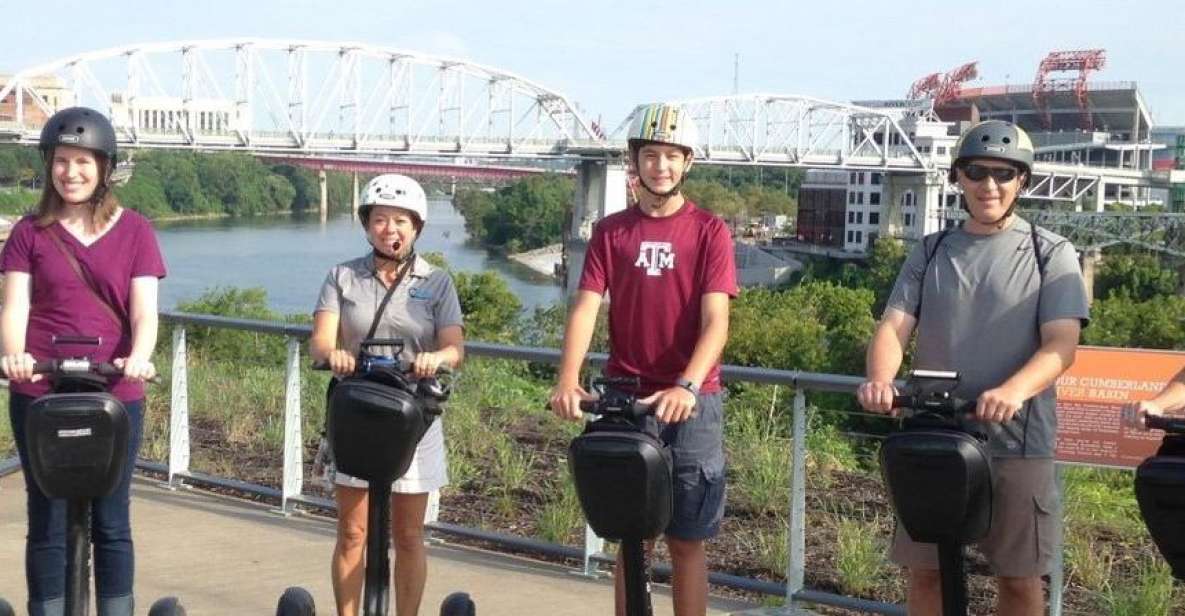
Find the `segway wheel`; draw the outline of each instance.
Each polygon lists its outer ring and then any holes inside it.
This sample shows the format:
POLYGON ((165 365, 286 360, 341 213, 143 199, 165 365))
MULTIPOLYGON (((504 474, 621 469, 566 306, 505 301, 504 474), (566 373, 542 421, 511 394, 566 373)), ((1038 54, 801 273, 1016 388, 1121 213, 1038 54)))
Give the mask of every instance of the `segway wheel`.
POLYGON ((313 597, 306 589, 299 587, 288 587, 281 596, 277 605, 276 616, 315 616, 315 603, 313 597))
POLYGON ((156 600, 149 609, 148 616, 186 616, 186 611, 177 597, 166 597, 156 600))
POLYGON ((0 598, 0 616, 15 616, 15 612, 11 605, 4 599, 0 598))
POLYGON ((455 592, 446 597, 441 605, 440 616, 476 616, 476 607, 474 602, 466 592, 455 592))

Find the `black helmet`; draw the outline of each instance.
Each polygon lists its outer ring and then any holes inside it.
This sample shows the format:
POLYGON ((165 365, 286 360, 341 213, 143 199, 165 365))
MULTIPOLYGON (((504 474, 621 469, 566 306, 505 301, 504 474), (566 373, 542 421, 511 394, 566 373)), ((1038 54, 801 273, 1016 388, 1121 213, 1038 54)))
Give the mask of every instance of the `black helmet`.
POLYGON ((60 110, 47 120, 40 134, 39 148, 47 160, 58 145, 67 145, 91 150, 105 155, 108 160, 108 172, 114 165, 117 151, 115 131, 110 121, 98 111, 84 107, 74 107, 60 110))
POLYGON ((960 163, 966 159, 979 158, 990 158, 1015 164, 1021 167, 1026 175, 1030 175, 1034 159, 1034 148, 1031 140, 1027 133, 1019 127, 1009 122, 1000 120, 989 120, 977 124, 968 130, 956 143, 955 156, 949 174, 951 184, 957 181, 956 170, 960 163))

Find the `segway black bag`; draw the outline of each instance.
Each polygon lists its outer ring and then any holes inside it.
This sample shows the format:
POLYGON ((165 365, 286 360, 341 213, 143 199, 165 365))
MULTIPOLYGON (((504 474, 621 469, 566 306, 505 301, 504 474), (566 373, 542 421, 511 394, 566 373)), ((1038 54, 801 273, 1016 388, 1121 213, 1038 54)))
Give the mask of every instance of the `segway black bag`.
POLYGON ((122 403, 108 393, 53 393, 34 400, 28 409, 25 424, 30 462, 27 466, 43 492, 51 498, 94 499, 105 497, 113 492, 124 472, 130 427, 126 409, 122 403))
POLYGON ((980 438, 959 430, 924 426, 910 427, 907 421, 906 429, 887 436, 881 450, 881 465, 894 509, 905 530, 914 541, 925 543, 954 542, 965 544, 977 541, 987 534, 991 524, 993 474, 990 456, 984 443, 980 438))
POLYGON ((1166 437, 1157 455, 1147 459, 1137 469, 1135 480, 1135 492, 1142 515, 1153 539, 1166 561, 1170 564, 1174 577, 1185 580, 1185 437, 1171 435, 1166 437))
POLYGON ((419 442, 435 418, 435 414, 427 412, 415 393, 415 383, 396 370, 383 369, 345 378, 334 387, 329 399, 327 430, 337 469, 349 475, 370 481, 391 481, 405 474, 409 468, 419 442))
POLYGON ((569 465, 576 487, 578 496, 589 525, 598 536, 611 540, 652 539, 664 532, 672 517, 673 463, 669 448, 653 435, 626 421, 616 418, 603 418, 587 424, 584 432, 572 441, 569 448, 569 465))

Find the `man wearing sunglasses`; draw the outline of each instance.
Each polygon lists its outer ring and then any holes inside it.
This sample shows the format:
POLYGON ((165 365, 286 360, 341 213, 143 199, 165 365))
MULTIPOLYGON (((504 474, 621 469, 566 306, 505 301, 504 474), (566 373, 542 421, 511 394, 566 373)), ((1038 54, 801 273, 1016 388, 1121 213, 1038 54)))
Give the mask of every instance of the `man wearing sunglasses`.
MULTIPOLYGON (((953 396, 977 400, 976 417, 988 435, 995 477, 991 531, 978 544, 997 580, 997 614, 1025 616, 1045 613, 1041 576, 1049 574, 1060 535, 1060 507, 1054 471, 1056 421, 1054 380, 1073 363, 1080 330, 1088 321, 1088 303, 1076 252, 1068 240, 1031 224, 1015 213, 1018 196, 1029 180, 1034 157, 1032 141, 1020 127, 999 120, 976 124, 959 140, 948 180, 960 186, 967 217, 960 226, 929 235, 918 244, 904 263, 865 359, 867 379, 858 389, 858 399, 866 410, 892 412, 893 384, 913 331, 918 329, 913 369, 956 370, 961 378, 953 396)), ((935 545, 913 542, 899 524, 890 553, 891 560, 908 568, 908 603, 911 616, 941 614, 941 589, 935 545)))

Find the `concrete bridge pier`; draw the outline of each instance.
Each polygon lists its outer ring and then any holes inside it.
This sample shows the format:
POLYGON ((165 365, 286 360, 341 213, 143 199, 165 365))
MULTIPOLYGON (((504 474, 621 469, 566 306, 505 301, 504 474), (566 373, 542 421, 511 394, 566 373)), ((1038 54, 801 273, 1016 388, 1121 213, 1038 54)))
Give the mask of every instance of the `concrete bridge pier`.
POLYGON ((576 292, 592 227, 597 220, 627 208, 626 189, 627 176, 624 162, 619 158, 582 160, 577 165, 576 187, 569 225, 564 235, 563 271, 566 294, 569 298, 576 292))
POLYGON ((320 205, 319 209, 320 219, 323 223, 327 221, 328 209, 327 173, 323 168, 318 171, 318 178, 320 193, 320 205))
POLYGON ((1093 290, 1095 274, 1098 267, 1102 262, 1103 258, 1102 250, 1095 248, 1080 251, 1080 261, 1088 303, 1093 303, 1093 290))

